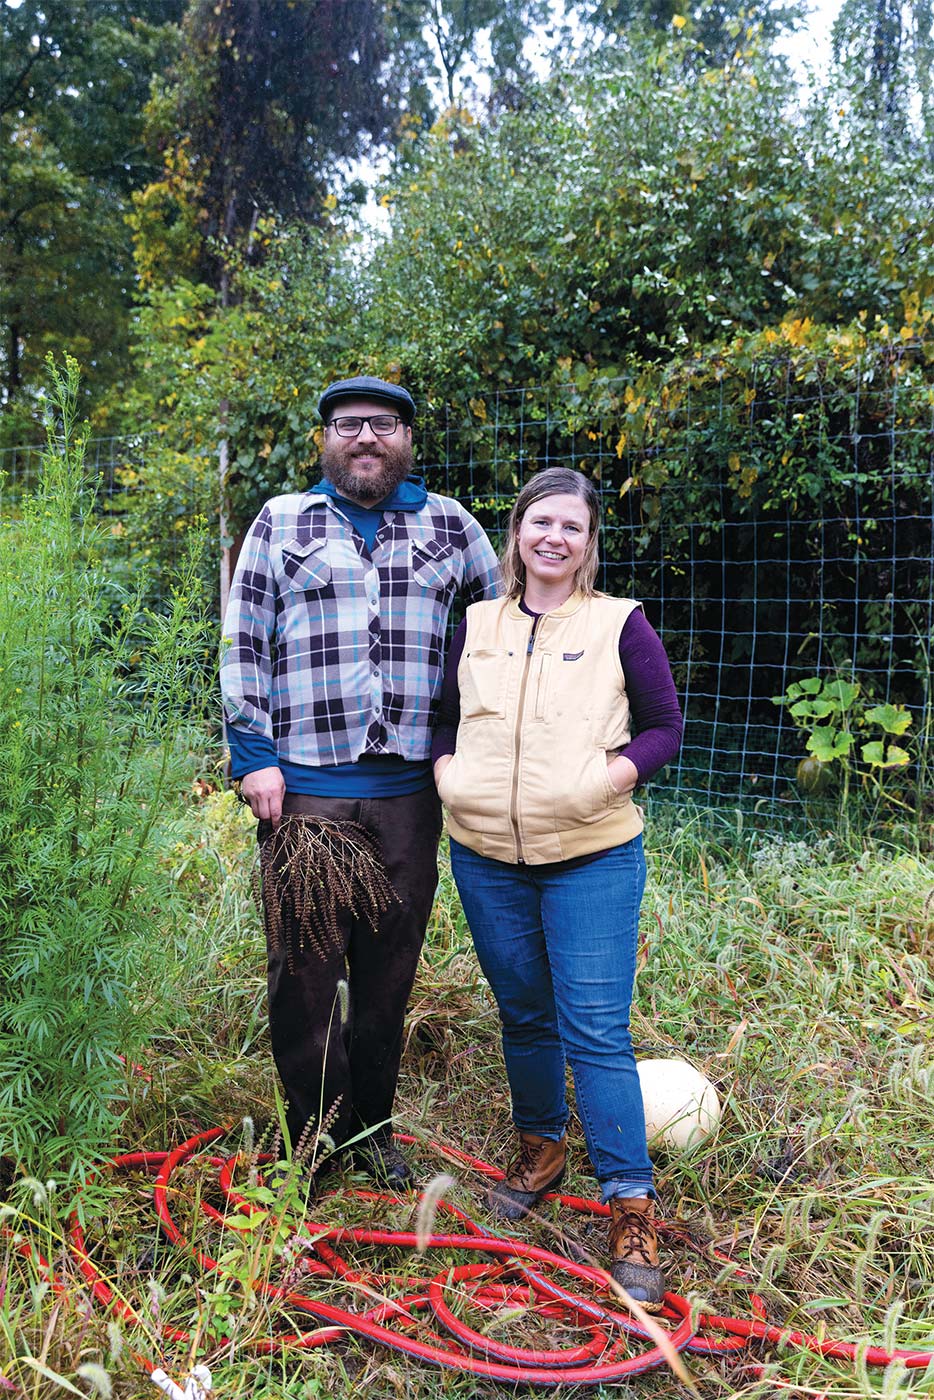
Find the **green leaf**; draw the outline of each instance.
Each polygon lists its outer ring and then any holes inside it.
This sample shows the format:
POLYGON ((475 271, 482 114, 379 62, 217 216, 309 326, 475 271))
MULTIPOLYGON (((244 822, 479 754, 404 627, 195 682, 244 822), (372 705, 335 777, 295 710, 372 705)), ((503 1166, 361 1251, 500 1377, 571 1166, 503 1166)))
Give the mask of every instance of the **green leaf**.
POLYGON ((797 717, 810 717, 818 720, 827 718, 839 712, 839 706, 824 699, 816 699, 814 700, 803 700, 791 707, 790 713, 797 717))
POLYGON ((847 756, 852 746, 853 740, 852 735, 845 731, 839 731, 828 725, 817 727, 808 738, 806 748, 822 763, 828 763, 847 756))
POLYGON ((788 685, 785 695, 773 697, 773 703, 780 704, 790 704, 796 701, 800 701, 801 696, 814 696, 820 692, 823 682, 819 677, 810 677, 800 681, 792 682, 788 685))
POLYGON ((837 701, 842 709, 846 711, 850 708, 857 697, 860 689, 858 683, 853 683, 840 679, 826 682, 823 694, 826 699, 837 701))
POLYGON ((257 1229, 267 1217, 268 1212, 258 1211, 250 1215, 237 1213, 227 1217, 226 1224, 232 1228, 242 1232, 246 1232, 257 1229))
POLYGON ((898 735, 904 734, 913 722, 913 718, 903 705, 886 704, 872 707, 866 711, 864 717, 867 722, 880 725, 887 733, 898 735))
POLYGON ((276 1199, 276 1195, 269 1187, 263 1186, 258 1186, 250 1189, 249 1193, 251 1201, 266 1205, 272 1205, 276 1199))
POLYGON ((881 741, 872 741, 861 746, 861 754, 863 761, 877 767, 885 767, 884 754, 884 743, 881 741))
POLYGON ((883 741, 875 741, 862 745, 861 754, 864 761, 873 767, 885 769, 906 766, 910 761, 910 756, 906 751, 895 745, 890 745, 886 748, 883 741))

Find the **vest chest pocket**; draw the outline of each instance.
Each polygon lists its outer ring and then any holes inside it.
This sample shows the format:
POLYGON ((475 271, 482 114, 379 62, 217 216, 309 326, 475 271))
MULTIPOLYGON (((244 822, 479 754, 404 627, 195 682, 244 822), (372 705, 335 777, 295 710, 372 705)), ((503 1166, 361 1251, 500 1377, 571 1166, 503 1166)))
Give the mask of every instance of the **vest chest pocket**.
POLYGON ((489 649, 472 649, 464 653, 458 675, 460 689, 461 717, 464 721, 486 717, 505 717, 505 707, 507 671, 507 653, 501 650, 489 649))
POLYGON ((413 578, 420 587, 443 593, 454 582, 455 562, 455 553, 452 546, 431 538, 420 541, 411 541, 411 567, 413 578))
POLYGON ((330 583, 332 571, 325 537, 303 542, 293 539, 282 546, 282 572, 286 587, 296 591, 313 591, 318 590, 330 583))

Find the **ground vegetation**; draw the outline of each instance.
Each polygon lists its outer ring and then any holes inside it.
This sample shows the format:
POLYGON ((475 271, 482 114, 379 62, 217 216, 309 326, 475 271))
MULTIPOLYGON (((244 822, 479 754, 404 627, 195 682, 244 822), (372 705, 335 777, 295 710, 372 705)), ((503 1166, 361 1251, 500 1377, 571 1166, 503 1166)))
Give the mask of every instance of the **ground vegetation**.
MULTIPOLYGON (((634 1033, 639 1055, 686 1057, 715 1083, 724 1108, 719 1136, 689 1156, 660 1155, 657 1166, 663 1217, 675 1227, 663 1250, 671 1287, 711 1311, 748 1318, 754 1291, 771 1319, 824 1335, 930 1350, 934 1281, 930 1248, 934 1170, 928 1126, 934 1089, 929 1024, 934 986, 934 866, 899 841, 866 843, 816 828, 782 833, 703 813, 655 810, 651 819, 649 889, 643 914, 634 1033)), ((91 1190, 82 1216, 97 1267, 143 1319, 133 1327, 91 1306, 64 1244, 68 1193, 16 1177, 8 1191, 7 1224, 54 1260, 63 1291, 53 1298, 9 1234, 0 1244, 6 1287, 0 1302, 1 1374, 15 1392, 45 1399, 61 1393, 54 1377, 79 1386, 81 1365, 100 1367, 115 1396, 142 1400, 152 1388, 133 1355, 157 1353, 176 1376, 194 1361, 209 1364, 220 1393, 278 1400, 335 1394, 501 1395, 499 1385, 437 1371, 350 1338, 313 1352, 258 1356, 251 1345, 283 1323, 259 1285, 296 1277, 296 1232, 304 1221, 412 1229, 414 1206, 375 1203, 353 1195, 367 1181, 346 1165, 325 1180, 329 1194, 308 1203, 300 1174, 269 1175, 255 1200, 265 1212, 243 1236, 201 1221, 198 1198, 218 1205, 213 1170, 198 1161, 173 1177, 171 1208, 186 1240, 220 1261, 220 1272, 196 1268, 183 1245, 171 1249, 153 1225, 148 1173, 107 1176, 91 1190), (179 1348, 164 1341, 173 1326, 189 1330, 197 1341, 179 1348)), ((273 1143, 279 1118, 264 1016, 264 962, 260 918, 250 890, 255 825, 232 793, 203 790, 190 803, 167 867, 189 909, 177 975, 174 1026, 158 1029, 124 1083, 129 1106, 120 1146, 158 1151, 214 1124, 232 1123, 220 1150, 253 1155, 273 1143)), ((511 1151, 508 1096, 499 1054, 496 1009, 476 963, 445 858, 441 885, 409 1015, 397 1127, 419 1140, 410 1150, 424 1184, 446 1172, 448 1197, 487 1225, 481 1176, 442 1157, 431 1141, 501 1164, 511 1151)), ((820 1393, 832 1398, 930 1393, 925 1372, 878 1371, 785 1348, 763 1348, 747 1358, 767 1365, 761 1379, 715 1357, 688 1362, 700 1396, 714 1397, 820 1393)), ((605 1225, 554 1204, 516 1233, 531 1242, 601 1257, 605 1225)), ((567 1335, 521 1307, 495 1324, 495 1336, 518 1345, 567 1345, 567 1335)), ((432 1275, 459 1256, 424 1261, 347 1244, 343 1252, 360 1265, 432 1275)), ((576 1124, 568 1190, 591 1196, 592 1182, 576 1124)), ((363 1308, 366 1294, 306 1277, 301 1290, 363 1308)), ((665 1370, 634 1382, 645 1396, 670 1395, 674 1381, 665 1370)))

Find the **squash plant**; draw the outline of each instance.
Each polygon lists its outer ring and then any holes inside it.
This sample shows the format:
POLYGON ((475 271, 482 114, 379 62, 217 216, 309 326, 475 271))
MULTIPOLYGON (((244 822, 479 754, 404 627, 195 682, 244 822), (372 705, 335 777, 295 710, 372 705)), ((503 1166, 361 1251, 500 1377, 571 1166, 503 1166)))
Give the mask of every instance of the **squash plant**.
POLYGON ((827 790, 836 776, 841 780, 841 805, 846 806, 853 777, 900 805, 905 805, 882 785, 886 773, 909 766, 912 755, 898 743, 914 722, 911 714, 903 704, 875 703, 864 694, 859 680, 832 676, 813 676, 789 683, 784 695, 772 697, 774 703, 786 708, 799 731, 806 736, 807 756, 799 761, 796 774, 799 788, 806 796, 818 796, 827 790))

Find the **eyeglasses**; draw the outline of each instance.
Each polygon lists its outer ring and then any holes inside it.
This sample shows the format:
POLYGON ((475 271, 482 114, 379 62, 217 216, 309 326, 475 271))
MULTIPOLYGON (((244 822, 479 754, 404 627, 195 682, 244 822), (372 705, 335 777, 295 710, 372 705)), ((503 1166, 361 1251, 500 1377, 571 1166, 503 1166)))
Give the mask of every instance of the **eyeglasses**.
POLYGON ((398 424, 403 421, 399 415, 379 414, 365 417, 351 416, 345 416, 333 418, 328 425, 334 428, 338 435, 344 438, 354 438, 359 435, 365 424, 369 425, 375 436, 382 437, 392 435, 396 430, 398 424))

